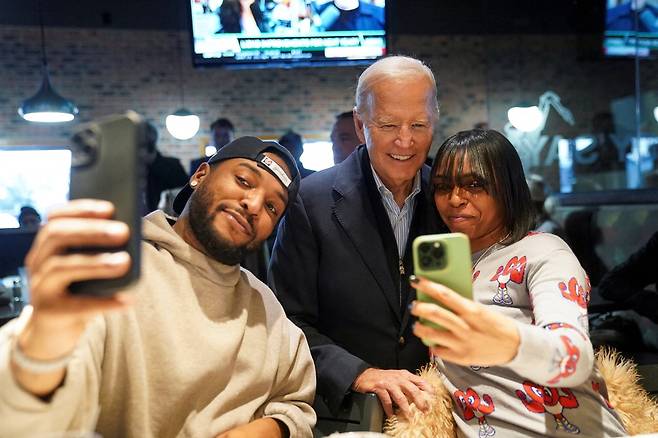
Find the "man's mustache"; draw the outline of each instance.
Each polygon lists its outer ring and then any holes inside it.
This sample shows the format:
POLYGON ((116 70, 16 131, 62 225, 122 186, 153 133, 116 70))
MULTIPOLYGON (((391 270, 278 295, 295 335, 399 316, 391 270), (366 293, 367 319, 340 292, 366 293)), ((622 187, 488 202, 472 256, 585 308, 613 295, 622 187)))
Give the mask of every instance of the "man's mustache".
POLYGON ((230 210, 239 214, 247 221, 253 229, 254 224, 254 220, 253 215, 248 214, 247 210, 239 206, 231 206, 224 203, 220 203, 215 210, 214 214, 217 214, 223 211, 230 210))

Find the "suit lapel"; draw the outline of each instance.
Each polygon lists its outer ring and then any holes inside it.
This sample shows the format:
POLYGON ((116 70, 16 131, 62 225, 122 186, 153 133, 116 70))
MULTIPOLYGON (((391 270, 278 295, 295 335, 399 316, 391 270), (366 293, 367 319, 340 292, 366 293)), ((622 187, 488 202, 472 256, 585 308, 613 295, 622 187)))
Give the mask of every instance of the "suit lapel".
POLYGON ((398 286, 394 284, 388 268, 382 238, 379 233, 371 201, 368 197, 360 161, 361 154, 368 153, 364 150, 360 150, 351 155, 341 166, 338 172, 334 189, 339 194, 334 205, 334 215, 363 260, 400 323, 400 298, 398 286))

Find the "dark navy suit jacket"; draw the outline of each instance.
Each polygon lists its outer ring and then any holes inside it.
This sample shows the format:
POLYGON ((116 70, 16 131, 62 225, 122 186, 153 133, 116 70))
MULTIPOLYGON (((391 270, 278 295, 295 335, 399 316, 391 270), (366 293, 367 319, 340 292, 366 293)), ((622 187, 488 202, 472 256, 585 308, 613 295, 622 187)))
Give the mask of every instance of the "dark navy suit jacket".
POLYGON ((341 164, 312 175, 302 181, 298 197, 290 206, 279 228, 271 260, 268 280, 291 320, 303 329, 315 361, 318 383, 317 395, 334 411, 339 407, 355 378, 366 368, 405 369, 414 372, 428 361, 428 350, 411 332, 412 319, 407 306, 416 295, 408 286, 408 276, 411 272, 411 242, 415 236, 445 231, 432 204, 426 197, 430 169, 425 165, 422 170, 422 191, 417 197, 413 223, 409 236, 405 261, 406 273, 400 276, 394 236, 380 198, 371 191, 373 183, 366 147, 361 146, 341 164), (410 294, 400 303, 400 285, 410 294))

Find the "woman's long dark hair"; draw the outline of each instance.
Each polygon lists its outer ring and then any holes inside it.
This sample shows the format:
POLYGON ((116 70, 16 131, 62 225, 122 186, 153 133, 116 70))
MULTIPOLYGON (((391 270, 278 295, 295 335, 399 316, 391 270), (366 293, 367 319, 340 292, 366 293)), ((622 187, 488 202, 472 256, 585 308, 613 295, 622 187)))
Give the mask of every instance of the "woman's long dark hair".
POLYGON ((495 200, 501 208, 505 228, 509 233, 509 237, 502 243, 509 244, 519 241, 532 229, 534 218, 531 199, 520 158, 516 150, 506 137, 494 130, 473 129, 459 132, 450 137, 439 147, 434 160, 431 173, 432 177, 431 192, 433 196, 435 189, 434 180, 439 170, 455 184, 455 175, 461 175, 466 158, 473 172, 484 179, 485 189, 495 200))

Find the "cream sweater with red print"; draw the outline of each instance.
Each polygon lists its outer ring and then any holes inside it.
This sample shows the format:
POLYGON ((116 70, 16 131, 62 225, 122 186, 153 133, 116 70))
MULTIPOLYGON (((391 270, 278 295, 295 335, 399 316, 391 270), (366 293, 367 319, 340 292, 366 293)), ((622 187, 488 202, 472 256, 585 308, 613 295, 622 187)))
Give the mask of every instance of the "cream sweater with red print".
POLYGON ((588 337, 587 310, 590 288, 587 276, 569 247, 557 236, 541 233, 532 233, 510 246, 501 245, 473 255, 473 292, 475 300, 517 321, 521 340, 517 356, 509 364, 494 367, 460 366, 446 362, 438 364, 444 373, 444 382, 451 393, 456 407, 454 416, 461 436, 481 438, 495 436, 505 437, 552 436, 564 437, 572 435, 606 437, 624 435, 624 429, 617 415, 606 405, 607 389, 594 365, 592 346, 588 337))

